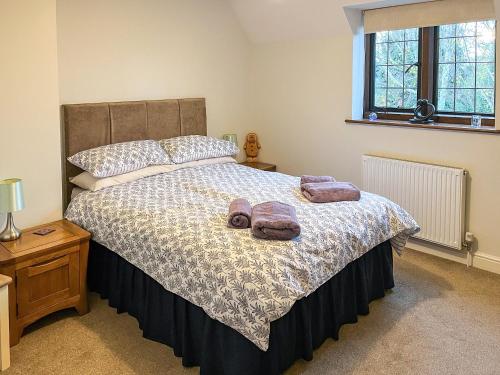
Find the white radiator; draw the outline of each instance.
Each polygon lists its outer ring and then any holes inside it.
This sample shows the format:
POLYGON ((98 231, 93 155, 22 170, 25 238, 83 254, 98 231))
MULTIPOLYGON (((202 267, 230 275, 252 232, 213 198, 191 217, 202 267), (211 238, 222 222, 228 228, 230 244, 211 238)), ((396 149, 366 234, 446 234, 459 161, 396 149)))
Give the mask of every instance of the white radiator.
POLYGON ((363 159, 363 190, 384 196, 397 203, 413 216, 421 227, 421 231, 414 237, 459 250, 462 249, 465 227, 466 171, 463 169, 439 166, 365 155, 363 159))

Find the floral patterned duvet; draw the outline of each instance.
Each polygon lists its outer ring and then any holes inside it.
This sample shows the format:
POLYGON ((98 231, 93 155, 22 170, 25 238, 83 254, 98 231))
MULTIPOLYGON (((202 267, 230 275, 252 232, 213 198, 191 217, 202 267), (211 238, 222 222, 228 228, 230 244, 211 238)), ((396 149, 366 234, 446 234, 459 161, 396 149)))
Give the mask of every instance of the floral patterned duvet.
POLYGON ((94 240, 110 249, 153 278, 171 292, 202 308, 211 317, 235 329, 264 351, 268 348, 271 322, 285 315, 296 301, 310 294, 349 264, 379 244, 390 239, 394 249, 400 253, 409 237, 420 229, 411 216, 396 204, 380 196, 363 192, 360 201, 322 204, 311 203, 301 195, 298 178, 278 173, 266 172, 231 163, 225 163, 176 170, 94 192, 86 191, 74 197, 65 214, 66 218, 91 232, 94 240), (252 205, 274 199, 294 206, 302 229, 300 237, 290 241, 271 241, 254 238, 249 229, 240 230, 227 228, 227 211, 230 202, 237 197, 247 198, 252 205))

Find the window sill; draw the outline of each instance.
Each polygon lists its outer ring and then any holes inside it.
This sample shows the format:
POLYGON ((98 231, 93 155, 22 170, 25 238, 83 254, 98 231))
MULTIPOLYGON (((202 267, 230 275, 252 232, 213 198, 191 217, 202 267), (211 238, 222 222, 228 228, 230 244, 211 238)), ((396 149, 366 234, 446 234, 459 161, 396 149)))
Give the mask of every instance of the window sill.
POLYGON ((411 128, 418 129, 426 129, 439 130, 454 131, 471 132, 487 134, 495 134, 500 135, 500 129, 490 126, 484 126, 480 128, 474 128, 469 125, 457 124, 440 123, 426 124, 414 124, 406 121, 394 120, 375 120, 373 121, 366 119, 355 120, 351 119, 347 119, 344 121, 348 124, 366 125, 377 126, 390 126, 411 128))

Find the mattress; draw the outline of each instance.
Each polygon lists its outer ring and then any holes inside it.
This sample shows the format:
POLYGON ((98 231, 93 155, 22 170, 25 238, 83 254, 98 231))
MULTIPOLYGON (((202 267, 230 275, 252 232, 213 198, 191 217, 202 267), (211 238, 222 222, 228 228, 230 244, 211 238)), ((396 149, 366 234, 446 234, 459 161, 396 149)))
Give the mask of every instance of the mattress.
POLYGON ((307 201, 300 192, 299 178, 282 174, 262 171, 231 163, 225 163, 183 169, 161 174, 94 192, 84 191, 72 200, 65 214, 66 218, 91 232, 94 240, 117 254, 155 280, 167 290, 202 308, 208 316, 236 330, 262 350, 267 350, 269 345, 270 323, 285 315, 297 301, 309 295, 349 264, 382 242, 389 240, 396 251, 402 250, 408 237, 420 230, 411 216, 396 204, 380 196, 363 192, 359 202, 347 202, 316 204, 307 201), (229 202, 238 197, 247 198, 252 205, 274 199, 293 205, 302 228, 301 236, 291 241, 270 241, 253 238, 250 230, 227 229, 226 218, 229 202))

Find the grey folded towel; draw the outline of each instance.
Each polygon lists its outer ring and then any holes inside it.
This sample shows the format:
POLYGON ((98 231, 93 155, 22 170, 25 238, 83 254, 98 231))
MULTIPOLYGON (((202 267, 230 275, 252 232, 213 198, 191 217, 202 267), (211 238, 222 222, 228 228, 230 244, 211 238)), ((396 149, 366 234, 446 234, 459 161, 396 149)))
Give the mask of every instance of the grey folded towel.
POLYGON ((287 204, 282 203, 280 202, 272 201, 259 204, 253 207, 251 222, 251 226, 253 235, 258 238, 272 240, 290 240, 300 235, 301 229, 296 216, 295 208, 287 204))
POLYGON ((232 201, 229 207, 228 218, 228 227, 238 229, 242 229, 249 228, 251 223, 252 208, 249 202, 245 199, 239 198, 232 201))
POLYGON ((348 182, 322 182, 320 183, 309 183, 301 185, 302 194, 310 201, 316 203, 324 203, 346 201, 359 201, 361 196, 359 189, 354 185, 348 182))
POLYGON ((329 182, 334 182, 336 181, 335 178, 334 178, 330 176, 316 176, 308 175, 304 175, 302 176, 301 177, 301 185, 306 183, 310 183, 329 182))

